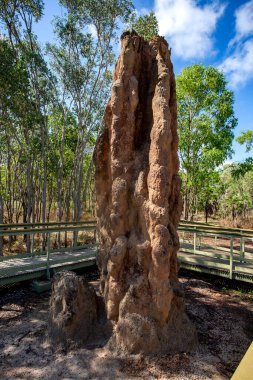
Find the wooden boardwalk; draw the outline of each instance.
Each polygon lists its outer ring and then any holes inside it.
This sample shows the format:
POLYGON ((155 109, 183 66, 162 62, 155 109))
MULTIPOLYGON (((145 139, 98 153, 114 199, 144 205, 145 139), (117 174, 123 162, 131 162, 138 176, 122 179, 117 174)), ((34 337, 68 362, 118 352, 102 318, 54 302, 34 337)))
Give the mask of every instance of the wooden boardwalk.
POLYGON ((92 246, 90 245, 80 250, 50 253, 49 260, 45 254, 26 257, 19 257, 6 260, 0 262, 0 285, 5 285, 23 281, 47 277, 54 274, 56 272, 65 269, 73 270, 95 265, 96 263, 96 257, 97 245, 92 246))
MULTIPOLYGON (((66 251, 50 253, 49 260, 45 254, 33 256, 11 258, 0 262, 0 285, 5 285, 28 280, 51 277, 54 273, 64 269, 73 270, 95 265, 96 259, 97 245, 88 245, 86 248, 82 247, 82 249, 73 251, 66 251)), ((243 263, 238 252, 234 252, 232 265, 231 267, 230 253, 223 250, 216 249, 208 246, 202 246, 200 250, 193 250, 193 245, 189 243, 182 243, 178 256, 182 268, 213 274, 234 279, 253 283, 253 261, 246 257, 243 263)))
POLYGON ((238 250, 233 250, 232 255, 230 250, 219 247, 214 247, 206 245, 202 245, 199 249, 194 249, 193 244, 185 243, 181 243, 181 247, 178 256, 182 268, 193 270, 200 272, 208 273, 237 280, 253 283, 253 255, 250 253, 244 253, 243 258, 238 250))

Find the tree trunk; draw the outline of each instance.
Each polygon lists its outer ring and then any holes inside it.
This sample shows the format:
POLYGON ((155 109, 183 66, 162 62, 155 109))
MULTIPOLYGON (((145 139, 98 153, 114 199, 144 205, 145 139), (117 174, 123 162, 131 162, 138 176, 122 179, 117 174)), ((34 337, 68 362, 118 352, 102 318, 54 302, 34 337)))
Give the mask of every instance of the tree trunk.
MULTIPOLYGON (((4 218, 4 204, 2 194, 0 194, 0 224, 3 224, 4 218)), ((3 238, 4 237, 0 236, 0 256, 3 256, 3 238)))
MULTIPOLYGON (((11 179, 12 174, 11 161, 11 155, 10 142, 8 137, 8 146, 7 165, 7 205, 8 223, 11 224, 13 223, 13 215, 12 198, 11 179)), ((11 245, 13 240, 12 235, 9 235, 8 239, 9 251, 11 250, 11 245)))
MULTIPOLYGON (((63 174, 64 154, 64 147, 65 137, 67 118, 67 114, 65 111, 63 117, 64 122, 63 122, 61 139, 60 146, 59 168, 58 172, 57 181, 57 222, 61 223, 62 213, 62 184, 63 174)), ((57 238, 57 243, 59 249, 61 246, 61 234, 59 231, 57 238)))
MULTIPOLYGON (((46 219, 47 215, 46 216, 47 198, 47 155, 46 148, 47 146, 46 141, 47 137, 47 133, 45 125, 43 124, 41 128, 42 130, 42 142, 43 162, 43 175, 42 194, 42 223, 46 223, 46 219)), ((43 234, 43 238, 42 249, 44 252, 46 249, 46 236, 47 235, 43 234)))
POLYGON ((189 207, 188 198, 188 194, 187 189, 184 197, 184 220, 188 220, 189 212, 189 207))
MULTIPOLYGON (((27 161, 27 173, 26 171, 27 177, 27 214, 28 215, 24 216, 24 220, 26 220, 26 223, 30 223, 31 222, 32 204, 32 179, 31 166, 31 162, 29 158, 27 161)), ((31 248, 30 235, 31 234, 27 234, 25 235, 27 252, 29 253, 31 248)))
MULTIPOLYGON (((92 159, 91 157, 89 164, 86 174, 86 177, 84 187, 82 199, 83 199, 83 205, 86 205, 86 201, 88 189, 89 184, 92 171, 92 159)), ((83 208, 82 206, 82 210, 83 212, 83 208)))
POLYGON ((208 221, 208 206, 206 201, 205 206, 205 213, 206 225, 208 221))
MULTIPOLYGON (((65 211, 66 217, 65 215, 66 222, 70 221, 70 208, 71 190, 72 182, 70 179, 69 185, 67 189, 65 200, 65 211)), ((66 230, 64 239, 65 247, 69 246, 68 245, 68 243, 67 236, 68 238, 67 232, 66 230)))

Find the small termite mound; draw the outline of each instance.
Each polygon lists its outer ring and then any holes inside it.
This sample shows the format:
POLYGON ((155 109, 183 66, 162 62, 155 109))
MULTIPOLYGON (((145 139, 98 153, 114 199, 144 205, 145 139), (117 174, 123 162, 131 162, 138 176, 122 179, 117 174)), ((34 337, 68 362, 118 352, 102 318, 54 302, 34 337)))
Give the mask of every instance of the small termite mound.
POLYGON ((54 275, 52 283, 52 290, 49 307, 48 330, 50 340, 54 349, 69 349, 75 347, 94 347, 104 345, 107 341, 111 334, 111 323, 107 320, 104 308, 104 302, 102 297, 97 295, 93 286, 87 282, 83 276, 79 276, 70 271, 62 271, 54 275))

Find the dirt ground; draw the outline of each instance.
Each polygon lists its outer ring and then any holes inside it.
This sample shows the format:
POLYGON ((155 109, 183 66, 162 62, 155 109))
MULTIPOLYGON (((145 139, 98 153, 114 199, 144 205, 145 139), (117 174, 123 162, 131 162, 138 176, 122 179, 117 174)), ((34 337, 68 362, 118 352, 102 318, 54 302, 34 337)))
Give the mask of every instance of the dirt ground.
MULTIPOLYGON (((49 292, 39 295, 32 292, 28 286, 10 289, 0 294, 0 379, 41 379, 45 380, 68 379, 160 379, 186 380, 229 379, 253 339, 253 293, 250 288, 237 290, 228 287, 229 282, 209 277, 209 278, 187 272, 181 273, 181 279, 185 292, 187 313, 196 325, 199 339, 199 348, 195 354, 186 354, 154 356, 144 357, 140 355, 132 356, 114 356, 104 347, 88 347, 67 352, 57 351, 55 347, 51 347, 47 338, 47 321, 49 292)), ((98 275, 94 272, 89 275, 92 280, 98 275)))

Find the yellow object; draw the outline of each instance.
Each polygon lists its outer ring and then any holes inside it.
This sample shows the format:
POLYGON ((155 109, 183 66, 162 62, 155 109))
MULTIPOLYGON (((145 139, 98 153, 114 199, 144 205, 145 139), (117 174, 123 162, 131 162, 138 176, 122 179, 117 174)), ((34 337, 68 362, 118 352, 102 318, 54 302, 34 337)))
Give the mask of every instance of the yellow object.
POLYGON ((246 353, 242 359, 234 374, 231 379, 232 380, 253 380, 253 341, 246 353))

